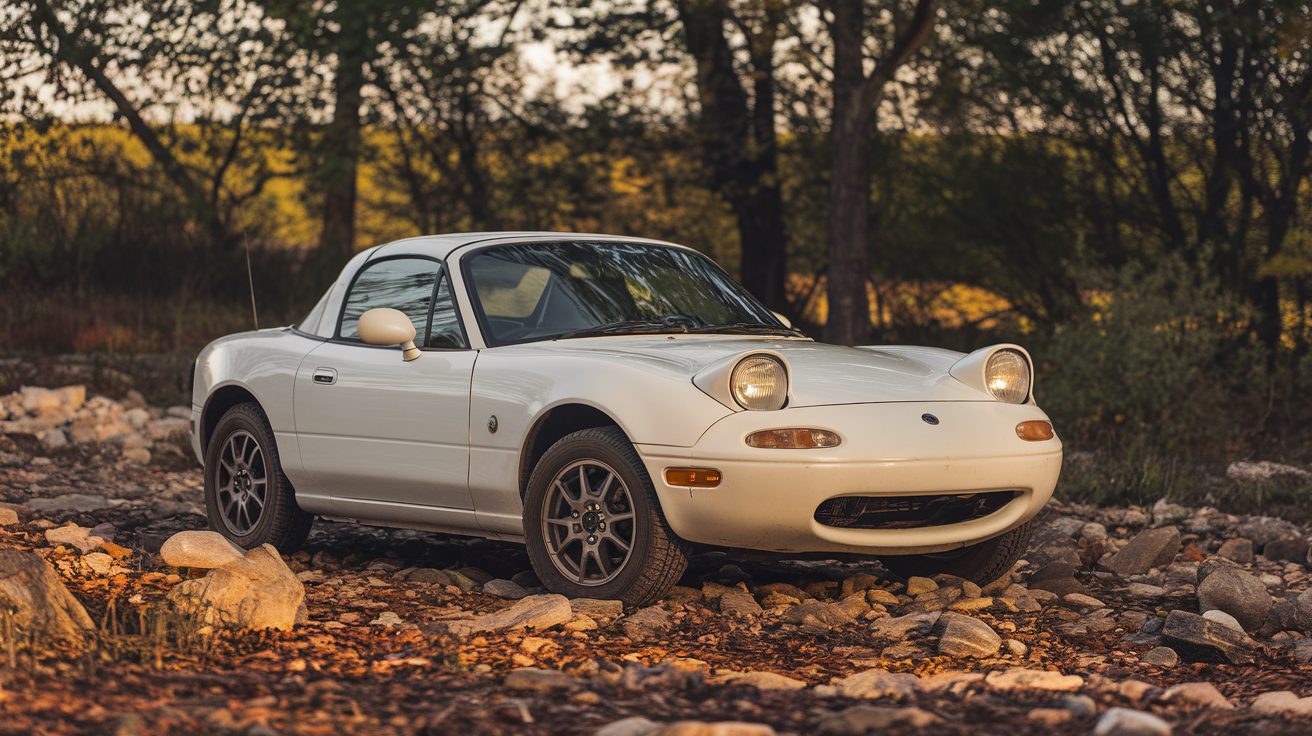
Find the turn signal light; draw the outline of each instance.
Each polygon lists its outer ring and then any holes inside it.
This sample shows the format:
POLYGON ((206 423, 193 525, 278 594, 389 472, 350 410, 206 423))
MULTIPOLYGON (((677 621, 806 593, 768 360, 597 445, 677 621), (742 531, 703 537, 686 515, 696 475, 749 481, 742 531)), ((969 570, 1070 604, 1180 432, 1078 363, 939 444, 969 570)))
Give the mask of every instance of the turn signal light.
POLYGON ((667 468, 665 474, 667 483, 672 486, 706 488, 714 488, 720 484, 722 477, 720 470, 700 468, 667 468))
POLYGON ((830 431, 817 429, 793 428, 760 431, 747 435, 746 444, 753 447, 764 448, 798 449, 834 447, 840 444, 840 439, 836 433, 830 431))
POLYGON ((1028 441, 1042 441, 1054 438, 1054 431, 1050 422, 1039 420, 1031 420, 1019 423, 1016 427, 1016 432, 1019 438, 1028 441))

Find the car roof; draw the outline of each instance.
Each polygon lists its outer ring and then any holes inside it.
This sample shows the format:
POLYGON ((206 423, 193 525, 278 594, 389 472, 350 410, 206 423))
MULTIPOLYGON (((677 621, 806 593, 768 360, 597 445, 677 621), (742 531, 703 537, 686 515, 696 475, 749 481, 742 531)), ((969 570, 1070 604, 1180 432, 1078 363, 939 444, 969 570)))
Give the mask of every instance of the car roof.
POLYGON ((379 246, 373 250, 368 260, 391 255, 408 254, 444 259, 456 249, 477 243, 514 242, 530 242, 575 241, 595 241, 636 242, 667 245, 683 248, 687 247, 648 238, 586 233, 534 231, 501 231, 418 236, 395 241, 379 246))

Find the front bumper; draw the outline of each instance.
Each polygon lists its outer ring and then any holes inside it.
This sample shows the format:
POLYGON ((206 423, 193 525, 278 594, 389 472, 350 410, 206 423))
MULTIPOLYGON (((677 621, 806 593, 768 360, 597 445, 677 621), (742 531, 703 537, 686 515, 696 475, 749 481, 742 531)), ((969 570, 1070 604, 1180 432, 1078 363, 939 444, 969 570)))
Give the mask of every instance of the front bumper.
POLYGON ((672 530, 687 541, 730 547, 789 553, 915 554, 946 551, 988 540, 1020 525, 1038 513, 1051 497, 1061 467, 1062 447, 1059 439, 1028 443, 1015 435, 1018 422, 1048 418, 1037 406, 982 402, 912 402, 809 407, 769 412, 738 412, 715 423, 692 448, 638 445, 672 530), (1015 491, 1015 498, 991 514, 962 522, 929 527, 886 529, 862 529, 825 526, 814 519, 816 508, 827 499, 845 496, 903 496, 984 492, 1015 491), (819 428, 837 432, 843 440, 839 447, 801 450, 752 448, 744 443, 746 435, 757 430, 788 427, 819 428), (691 490, 665 484, 666 467, 714 467, 724 474, 719 487, 691 490), (939 418, 937 426, 923 421, 923 413, 939 418))

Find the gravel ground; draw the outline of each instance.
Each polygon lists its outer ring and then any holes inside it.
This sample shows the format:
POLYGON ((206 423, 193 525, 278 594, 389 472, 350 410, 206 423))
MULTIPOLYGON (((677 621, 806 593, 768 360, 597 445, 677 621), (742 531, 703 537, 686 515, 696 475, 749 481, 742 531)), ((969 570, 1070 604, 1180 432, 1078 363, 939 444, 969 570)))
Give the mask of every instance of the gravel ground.
MULTIPOLYGON (((304 584, 309 620, 288 632, 200 631, 168 613, 167 591, 192 572, 167 566, 157 553, 162 542, 180 530, 204 529, 202 478, 165 410, 142 407, 133 436, 51 443, 46 428, 0 435, 0 523, 0 547, 35 550, 48 560, 102 631, 83 649, 11 636, 0 647, 0 734, 337 734, 513 733, 642 734, 1076 733, 1307 733, 1312 726, 1312 577, 1308 565, 1308 529, 1278 519, 1236 516, 1160 503, 1150 508, 1093 508, 1052 504, 1037 523, 1032 545, 1008 577, 982 588, 951 577, 904 580, 874 563, 754 560, 704 550, 666 602, 640 611, 553 596, 539 589, 522 547, 476 539, 317 521, 306 548, 285 560, 304 584), (111 544, 78 550, 80 529, 111 544)), ((111 406, 102 420, 119 421, 111 406)))

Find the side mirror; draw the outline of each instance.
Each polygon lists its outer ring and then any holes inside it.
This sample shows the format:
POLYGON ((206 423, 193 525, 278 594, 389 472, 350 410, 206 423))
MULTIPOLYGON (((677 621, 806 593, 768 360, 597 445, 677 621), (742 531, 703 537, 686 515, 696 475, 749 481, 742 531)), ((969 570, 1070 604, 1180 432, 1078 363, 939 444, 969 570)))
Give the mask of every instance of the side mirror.
POLYGON ((403 350, 403 360, 408 362, 420 358, 421 352, 415 345, 416 330, 409 317, 399 310, 388 308, 375 308, 365 312, 358 321, 358 333, 363 341, 372 345, 387 345, 400 344, 403 350))
POLYGON ((772 314, 781 322, 787 327, 792 328, 793 326, 790 320, 782 314, 777 312, 772 312, 772 314))

